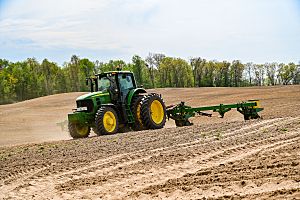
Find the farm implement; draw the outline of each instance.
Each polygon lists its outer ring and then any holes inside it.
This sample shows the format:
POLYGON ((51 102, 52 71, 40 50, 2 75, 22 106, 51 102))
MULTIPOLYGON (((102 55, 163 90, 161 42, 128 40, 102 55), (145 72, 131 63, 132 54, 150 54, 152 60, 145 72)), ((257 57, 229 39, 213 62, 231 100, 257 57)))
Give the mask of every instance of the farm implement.
POLYGON ((229 111, 234 108, 243 115, 245 120, 256 119, 261 117, 257 114, 264 109, 260 107, 260 105, 259 100, 248 100, 250 101, 234 104, 222 104, 214 106, 199 107, 193 108, 189 106, 185 105, 185 102, 181 102, 180 104, 176 105, 167 106, 167 110, 166 110, 168 118, 168 119, 172 119, 175 120, 175 124, 180 127, 183 126, 188 126, 193 124, 189 121, 189 118, 194 117, 197 115, 199 115, 211 117, 213 115, 202 111, 209 111, 218 112, 222 118, 224 117, 225 113, 229 111))
POLYGON ((122 71, 118 70, 109 72, 101 73, 87 79, 85 84, 90 85, 90 93, 81 96, 76 99, 77 108, 73 112, 68 115, 68 126, 70 135, 74 138, 81 138, 88 137, 92 128, 97 135, 113 134, 119 132, 125 132, 131 130, 137 131, 149 129, 159 129, 164 127, 167 118, 175 121, 176 126, 188 126, 193 124, 188 119, 197 115, 211 116, 212 115, 203 111, 209 111, 218 112, 222 118, 225 113, 235 108, 239 112, 244 115, 245 120, 260 118, 258 113, 264 109, 260 107, 258 100, 252 100, 245 102, 234 104, 222 104, 214 106, 198 107, 195 108, 188 106, 183 102, 177 105, 166 106, 160 94, 152 93, 147 93, 145 89, 137 87, 133 73, 128 71, 122 71))

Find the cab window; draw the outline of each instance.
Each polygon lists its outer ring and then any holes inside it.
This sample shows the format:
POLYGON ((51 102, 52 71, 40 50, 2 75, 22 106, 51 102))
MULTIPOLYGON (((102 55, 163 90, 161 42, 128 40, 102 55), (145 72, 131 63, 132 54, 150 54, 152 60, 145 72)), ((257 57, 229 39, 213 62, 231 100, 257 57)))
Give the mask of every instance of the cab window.
POLYGON ((121 90, 128 90, 134 88, 132 76, 131 74, 118 74, 118 77, 121 90))
POLYGON ((106 77, 101 77, 98 81, 98 91, 101 91, 108 90, 110 86, 110 80, 106 77))

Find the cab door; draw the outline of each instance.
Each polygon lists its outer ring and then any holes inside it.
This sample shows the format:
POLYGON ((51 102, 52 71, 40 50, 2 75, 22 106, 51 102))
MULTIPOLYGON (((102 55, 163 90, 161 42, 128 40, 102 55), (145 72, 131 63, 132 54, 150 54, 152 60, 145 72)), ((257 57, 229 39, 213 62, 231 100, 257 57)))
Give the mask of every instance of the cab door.
POLYGON ((128 94, 130 90, 135 88, 136 87, 135 84, 133 77, 133 75, 131 74, 127 74, 123 73, 125 74, 118 74, 118 79, 120 91, 121 101, 124 103, 128 94))

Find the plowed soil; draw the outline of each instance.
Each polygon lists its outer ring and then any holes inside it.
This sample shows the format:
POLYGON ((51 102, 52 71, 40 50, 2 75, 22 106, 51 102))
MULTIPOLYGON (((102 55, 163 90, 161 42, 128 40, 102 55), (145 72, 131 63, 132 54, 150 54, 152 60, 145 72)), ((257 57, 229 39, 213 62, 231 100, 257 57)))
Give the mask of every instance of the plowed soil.
POLYGON ((161 93, 167 105, 185 101, 188 105, 195 106, 213 105, 220 103, 233 103, 250 99, 260 99, 262 104, 265 109, 262 113, 263 119, 244 121, 242 115, 235 111, 231 111, 225 114, 225 118, 220 119, 215 112, 211 118, 205 117, 193 118, 194 126, 176 128, 173 121, 169 121, 164 129, 122 133, 98 137, 94 136, 84 139, 72 140, 63 129, 67 113, 75 106, 74 101, 81 93, 64 94, 50 96, 10 105, 0 106, 0 174, 0 199, 300 199, 300 86, 287 86, 285 87, 170 89, 161 89, 148 91, 161 93))

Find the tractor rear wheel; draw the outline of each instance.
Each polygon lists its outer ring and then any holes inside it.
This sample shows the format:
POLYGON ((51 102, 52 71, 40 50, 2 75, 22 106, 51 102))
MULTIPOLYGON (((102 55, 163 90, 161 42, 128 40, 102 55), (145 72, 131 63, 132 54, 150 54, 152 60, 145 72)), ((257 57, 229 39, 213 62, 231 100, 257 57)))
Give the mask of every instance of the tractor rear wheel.
POLYGON ((89 126, 78 124, 80 123, 69 122, 68 125, 69 132, 71 137, 75 139, 76 138, 85 138, 89 136, 90 132, 90 128, 89 126))
POLYGON ((94 132, 98 135, 103 135, 114 134, 118 132, 119 123, 117 114, 115 110, 116 109, 114 109, 110 107, 100 107, 96 114, 95 121, 95 130, 94 132))
POLYGON ((163 100, 160 95, 153 93, 149 95, 144 97, 141 102, 141 116, 143 124, 146 128, 151 129, 158 129, 163 128, 166 122, 166 109, 165 104, 163 100))
POLYGON ((141 95, 139 95, 135 96, 132 100, 131 105, 131 111, 134 117, 135 121, 134 125, 132 127, 133 130, 136 131, 140 131, 145 129, 143 125, 142 119, 141 116, 141 103, 140 105, 141 100, 145 97, 141 95))

